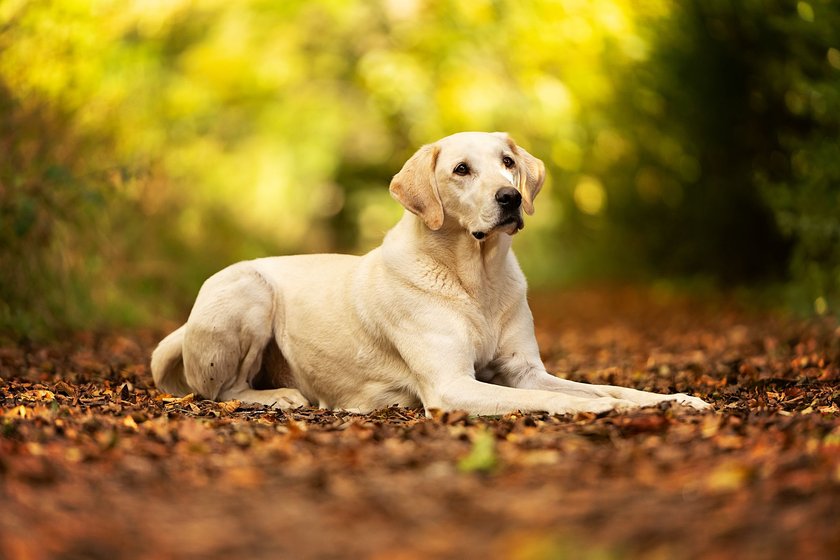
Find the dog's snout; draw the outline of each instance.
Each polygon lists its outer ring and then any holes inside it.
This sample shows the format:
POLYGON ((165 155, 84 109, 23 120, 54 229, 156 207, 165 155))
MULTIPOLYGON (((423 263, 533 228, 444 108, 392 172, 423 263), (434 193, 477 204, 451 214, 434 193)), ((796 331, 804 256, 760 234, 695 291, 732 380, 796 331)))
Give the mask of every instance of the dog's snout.
POLYGON ((522 199, 520 192, 511 187, 503 187, 498 190, 495 195, 495 199, 500 206, 505 209, 516 209, 521 205, 522 199))

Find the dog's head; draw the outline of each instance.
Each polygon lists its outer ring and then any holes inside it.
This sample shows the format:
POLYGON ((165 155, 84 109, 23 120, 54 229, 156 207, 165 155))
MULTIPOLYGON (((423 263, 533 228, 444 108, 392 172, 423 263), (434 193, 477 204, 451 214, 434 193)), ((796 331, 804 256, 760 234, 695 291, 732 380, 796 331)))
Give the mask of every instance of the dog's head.
POLYGON ((524 227, 522 208, 529 215, 534 213, 533 202, 545 179, 545 169, 543 163, 518 146, 504 133, 463 132, 446 137, 433 144, 424 146, 411 157, 391 182, 390 192, 404 207, 421 218, 430 229, 439 230, 446 224, 458 225, 480 241, 499 231, 512 235, 524 227))

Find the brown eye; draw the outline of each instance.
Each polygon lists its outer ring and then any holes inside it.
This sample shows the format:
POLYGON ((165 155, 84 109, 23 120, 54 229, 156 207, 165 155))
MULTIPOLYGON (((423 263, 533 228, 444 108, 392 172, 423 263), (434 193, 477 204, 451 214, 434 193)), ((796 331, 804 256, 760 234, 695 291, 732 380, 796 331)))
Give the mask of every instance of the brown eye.
POLYGON ((505 156, 501 159, 503 163, 506 168, 510 168, 514 167, 515 163, 513 159, 509 156, 505 156))
POLYGON ((470 169, 468 165, 462 162, 455 167, 453 171, 456 175, 465 176, 470 173, 470 169))

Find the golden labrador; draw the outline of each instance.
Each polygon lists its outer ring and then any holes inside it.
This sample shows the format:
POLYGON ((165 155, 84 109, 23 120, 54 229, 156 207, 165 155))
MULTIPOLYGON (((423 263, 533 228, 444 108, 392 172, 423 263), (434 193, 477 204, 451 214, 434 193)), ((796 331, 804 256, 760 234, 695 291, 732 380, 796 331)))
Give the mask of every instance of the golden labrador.
POLYGON ((319 255, 272 257, 237 263, 210 277, 202 287, 187 322, 163 340, 151 356, 154 381, 160 390, 178 395, 193 393, 215 400, 237 399, 285 409, 308 404, 365 412, 393 405, 494 415, 518 410, 557 413, 596 412, 674 401, 701 410, 710 405, 686 394, 661 395, 622 387, 578 383, 556 377, 545 370, 536 343, 532 316, 526 300, 526 281, 511 249, 512 236, 523 227, 523 213, 532 214, 534 201, 545 179, 544 165, 502 133, 459 133, 422 147, 391 181, 390 192, 407 210, 401 220, 387 233, 381 246, 363 256, 319 255))

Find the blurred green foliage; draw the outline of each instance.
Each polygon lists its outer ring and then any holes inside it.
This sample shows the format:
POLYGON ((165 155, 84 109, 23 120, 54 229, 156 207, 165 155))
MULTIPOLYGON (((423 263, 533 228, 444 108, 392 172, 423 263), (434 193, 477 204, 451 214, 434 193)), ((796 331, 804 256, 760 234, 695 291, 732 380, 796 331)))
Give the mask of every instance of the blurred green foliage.
POLYGON ((388 0, 226 1, 5 0, 0 13, 0 330, 36 338, 65 328, 154 321, 183 314, 204 277, 235 260, 270 254, 337 250, 363 251, 377 244, 402 211, 389 197, 386 183, 416 147, 458 130, 505 130, 548 164, 549 182, 516 250, 533 283, 546 283, 594 276, 705 278, 722 285, 786 281, 795 300, 820 313, 836 308, 840 291, 840 163, 837 156, 840 113, 840 10, 833 1, 685 0, 388 0))
POLYGON ((617 243, 633 245, 633 259, 643 258, 647 268, 674 275, 702 275, 723 283, 788 280, 788 303, 823 314, 840 294, 840 177, 837 154, 840 129, 840 9, 832 2, 726 1, 675 2, 667 18, 639 24, 655 48, 644 64, 615 69, 624 98, 634 102, 613 105, 610 120, 624 140, 629 138, 635 156, 601 171, 612 202, 606 217, 617 243))

